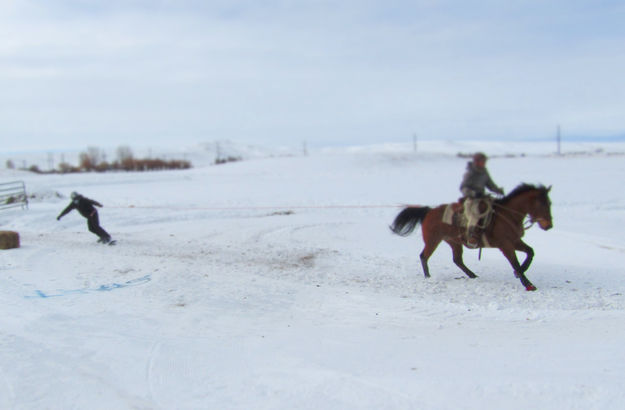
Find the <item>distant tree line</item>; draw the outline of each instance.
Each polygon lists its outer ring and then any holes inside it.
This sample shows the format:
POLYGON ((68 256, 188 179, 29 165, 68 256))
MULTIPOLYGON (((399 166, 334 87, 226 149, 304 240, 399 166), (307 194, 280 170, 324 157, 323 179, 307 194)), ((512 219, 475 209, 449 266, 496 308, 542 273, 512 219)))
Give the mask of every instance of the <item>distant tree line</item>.
MULTIPOLYGON (((35 164, 25 169, 37 173, 68 173, 91 172, 126 171, 142 171, 171 170, 188 169, 192 167, 191 162, 186 160, 167 160, 155 158, 135 158, 131 149, 127 146, 119 146, 116 151, 116 159, 111 162, 107 162, 105 152, 96 147, 88 147, 86 151, 80 153, 78 166, 72 165, 64 161, 59 164, 57 169, 45 172, 40 170, 35 164)), ((16 165, 9 159, 6 164, 7 168, 14 169, 16 165)))
MULTIPOLYGON (((121 146, 116 149, 117 159, 110 163, 106 161, 105 156, 101 150, 96 147, 88 147, 87 151, 81 153, 79 157, 79 171, 95 171, 99 172, 112 171, 147 171, 160 170, 187 169, 191 168, 191 162, 184 160, 168 160, 153 158, 145 158, 141 159, 135 158, 131 149, 127 146, 121 146)), ((65 164, 60 164, 61 170, 65 164)))
POLYGON ((214 163, 217 165, 225 164, 231 162, 235 162, 240 161, 243 159, 241 157, 229 156, 228 157, 222 158, 219 157, 215 159, 214 163))

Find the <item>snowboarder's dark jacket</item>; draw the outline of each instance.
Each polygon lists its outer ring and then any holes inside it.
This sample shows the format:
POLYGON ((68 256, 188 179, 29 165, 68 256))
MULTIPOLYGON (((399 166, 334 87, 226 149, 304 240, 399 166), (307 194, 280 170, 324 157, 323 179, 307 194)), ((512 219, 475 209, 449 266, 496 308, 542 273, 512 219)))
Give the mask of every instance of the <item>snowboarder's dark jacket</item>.
POLYGON ((76 208, 83 217, 88 218, 98 211, 94 208, 94 205, 102 208, 102 204, 94 200, 85 197, 81 195, 76 195, 72 200, 72 201, 61 213, 56 219, 59 219, 76 208))

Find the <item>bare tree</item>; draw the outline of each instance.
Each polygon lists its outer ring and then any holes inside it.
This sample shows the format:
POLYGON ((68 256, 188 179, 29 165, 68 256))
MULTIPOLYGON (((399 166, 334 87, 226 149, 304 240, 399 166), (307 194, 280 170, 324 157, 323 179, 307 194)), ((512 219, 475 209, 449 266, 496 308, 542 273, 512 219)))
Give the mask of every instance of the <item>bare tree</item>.
POLYGON ((130 147, 128 146, 119 146, 116 151, 117 157, 117 159, 120 163, 124 163, 125 161, 132 160, 134 157, 133 153, 130 147))
POLYGON ((114 163, 114 168, 121 169, 119 168, 129 171, 135 169, 135 162, 133 152, 129 146, 119 146, 116 151, 117 159, 114 163))
POLYGON ((103 159, 103 155, 101 149, 92 146, 87 148, 87 151, 80 154, 80 168, 86 170, 92 170, 96 169, 103 159))
POLYGON ((96 165, 97 165, 104 160, 104 153, 100 148, 92 146, 91 146, 87 148, 87 153, 92 160, 92 162, 96 165))

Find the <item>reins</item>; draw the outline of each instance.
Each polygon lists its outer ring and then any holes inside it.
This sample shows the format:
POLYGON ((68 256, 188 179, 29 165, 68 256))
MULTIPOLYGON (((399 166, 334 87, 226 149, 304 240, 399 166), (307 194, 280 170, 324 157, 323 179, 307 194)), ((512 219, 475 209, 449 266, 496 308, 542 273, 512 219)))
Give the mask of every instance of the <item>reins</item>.
POLYGON ((528 213, 518 211, 509 207, 504 206, 495 202, 494 201, 493 206, 509 211, 511 213, 516 214, 523 217, 521 224, 521 228, 520 232, 516 223, 509 218, 504 215, 494 212, 501 217, 501 219, 515 229, 520 235, 524 231, 530 229, 538 220, 530 216, 530 220, 524 221, 528 213))

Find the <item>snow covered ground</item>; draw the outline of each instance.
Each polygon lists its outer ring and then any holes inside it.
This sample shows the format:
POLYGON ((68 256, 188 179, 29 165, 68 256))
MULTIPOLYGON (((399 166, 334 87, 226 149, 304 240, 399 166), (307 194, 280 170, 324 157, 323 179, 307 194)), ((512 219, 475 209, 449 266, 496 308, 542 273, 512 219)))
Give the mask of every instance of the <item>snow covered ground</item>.
POLYGON ((33 199, 28 210, 13 209, 0 212, 0 229, 20 232, 22 248, 0 251, 0 409, 65 408, 114 409, 353 409, 612 409, 625 407, 625 211, 625 145, 612 144, 571 146, 574 155, 552 156, 546 147, 493 144, 478 146, 493 156, 488 165, 493 178, 508 191, 521 182, 552 184, 554 228, 546 233, 535 226, 526 233, 526 241, 537 253, 527 275, 539 291, 526 292, 498 250, 466 251, 465 262, 481 277, 470 281, 453 265, 449 248, 443 244, 430 260, 432 278, 425 281, 417 258, 422 248, 420 232, 406 239, 392 234, 387 227, 404 204, 436 205, 456 199, 466 160, 454 154, 476 150, 472 144, 433 143, 421 145, 416 155, 405 145, 314 151, 308 156, 259 158, 218 166, 198 166, 188 171, 62 175, 38 175, 17 171, 0 170, 0 181, 24 180, 33 199), (105 204, 100 211, 101 224, 118 240, 118 246, 100 246, 76 211, 56 222, 73 189, 105 204))

